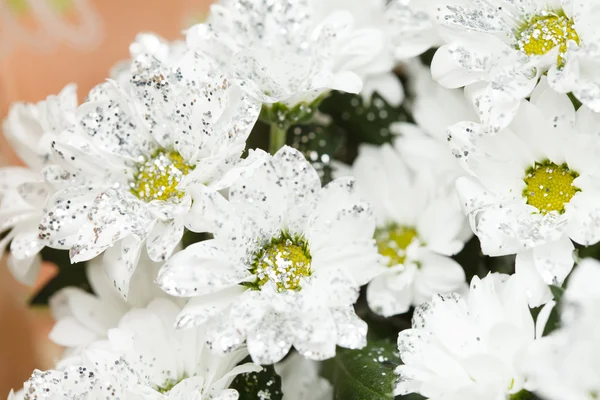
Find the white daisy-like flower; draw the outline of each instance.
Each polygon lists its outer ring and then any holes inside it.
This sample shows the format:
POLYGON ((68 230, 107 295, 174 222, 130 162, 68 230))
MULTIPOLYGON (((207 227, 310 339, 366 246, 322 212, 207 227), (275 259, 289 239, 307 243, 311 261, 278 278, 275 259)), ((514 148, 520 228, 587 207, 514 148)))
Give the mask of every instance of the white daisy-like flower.
POLYGON ((87 278, 94 295, 81 289, 73 287, 63 288, 51 297, 49 302, 55 323, 49 335, 51 340, 66 349, 65 356, 77 355, 87 345, 95 341, 105 339, 110 329, 115 328, 127 311, 134 307, 146 307, 152 300, 163 297, 169 297, 158 287, 154 281, 161 263, 153 263, 146 255, 141 255, 139 263, 131 279, 130 290, 127 303, 106 276, 104 263, 112 261, 106 257, 99 257, 92 260, 86 267, 87 278))
POLYGON ((498 128, 504 128, 516 113, 520 100, 528 97, 541 75, 546 73, 551 87, 561 93, 572 92, 579 101, 597 112, 600 112, 600 78, 593 72, 600 61, 600 37, 596 26, 600 11, 594 1, 546 0, 511 1, 507 0, 476 0, 469 2, 457 0, 433 0, 431 4, 431 10, 437 23, 447 28, 442 35, 447 43, 438 50, 432 64, 432 71, 436 80, 446 87, 469 86, 475 97, 484 121, 498 128))
POLYGON ((324 18, 333 12, 343 10, 351 13, 355 21, 357 28, 380 30, 386 35, 381 44, 381 48, 374 61, 360 66, 356 71, 362 79, 364 84, 361 93, 365 101, 370 101, 373 93, 377 91, 390 105, 397 106, 404 100, 404 90, 401 82, 392 71, 397 64, 418 56, 439 42, 439 38, 434 30, 434 26, 424 8, 422 2, 406 0, 395 0, 390 2, 386 0, 375 0, 367 2, 359 0, 339 0, 333 1, 311 0, 311 8, 319 15, 324 18))
POLYGON ((359 71, 375 61, 385 42, 384 34, 379 29, 357 28, 354 19, 348 11, 334 11, 324 18, 312 9, 308 0, 279 1, 267 0, 246 1, 240 0, 222 0, 212 5, 207 23, 194 26, 187 31, 187 42, 201 51, 209 53, 224 64, 231 67, 242 87, 268 107, 276 105, 280 112, 293 110, 303 113, 310 113, 311 104, 332 89, 353 93, 361 92, 362 83, 359 71))
POLYGON ((245 160, 240 159, 246 140, 260 112, 260 104, 243 92, 215 67, 214 62, 189 51, 176 65, 167 66, 151 55, 143 54, 134 60, 129 84, 123 87, 112 81, 96 86, 77 111, 78 117, 74 128, 63 132, 52 145, 56 161, 65 172, 61 174, 76 182, 50 198, 39 228, 39 239, 47 245, 56 248, 70 248, 72 262, 88 260, 108 249, 107 256, 119 261, 106 263, 108 275, 122 294, 127 297, 129 282, 144 243, 151 259, 157 261, 166 260, 181 239, 185 227, 203 232, 202 215, 190 215, 194 192, 203 188, 218 190, 225 188, 249 167, 260 152, 254 152, 245 160))
POLYGON ((3 123, 3 130, 8 142, 26 166, 15 166, 0 168, 0 233, 7 233, 0 242, 0 258, 9 242, 10 246, 9 268, 17 280, 30 285, 34 283, 42 263, 37 255, 44 245, 38 238, 37 227, 42 214, 42 210, 48 197, 56 187, 45 182, 41 171, 48 162, 51 142, 59 132, 73 126, 77 104, 76 86, 71 84, 67 86, 57 95, 48 96, 46 100, 33 104, 18 103, 12 106, 7 117, 3 123))
POLYGON ((600 186, 595 178, 600 171, 596 159, 600 144, 596 135, 600 116, 582 107, 577 113, 567 96, 556 93, 542 82, 531 97, 531 102, 524 100, 510 126, 496 135, 490 135, 482 125, 468 122, 458 124, 450 128, 450 136, 455 156, 462 160, 473 176, 458 178, 457 187, 463 208, 469 216, 474 233, 479 237, 483 253, 492 256, 516 254, 516 272, 526 287, 532 306, 543 304, 552 298, 546 284, 560 285, 573 267, 573 242, 589 246, 600 241, 600 186))
POLYGON ((173 256, 160 271, 157 282, 168 294, 179 296, 194 296, 179 316, 177 323, 180 328, 208 322, 208 341, 215 351, 230 352, 246 340, 250 354, 256 363, 267 364, 278 362, 287 354, 292 345, 305 357, 318 360, 334 357, 336 345, 349 348, 360 348, 365 345, 367 325, 355 315, 353 307, 361 287, 382 269, 373 238, 375 222, 369 206, 359 196, 354 180, 350 178, 337 179, 322 188, 317 172, 297 150, 285 146, 255 170, 253 175, 237 182, 230 189, 228 202, 218 193, 207 193, 207 198, 200 203, 215 219, 212 230, 215 239, 194 244, 173 256))
POLYGON ((593 259, 584 259, 575 269, 569 279, 567 288, 561 300, 561 327, 548 336, 541 339, 530 350, 526 367, 529 379, 533 382, 539 395, 548 400, 596 400, 600 394, 600 296, 597 289, 600 284, 600 263, 593 259))
POLYGON ((186 331, 175 330, 172 322, 181 309, 169 300, 156 299, 143 309, 132 309, 121 320, 117 328, 111 329, 106 342, 94 342, 83 353, 77 364, 65 366, 60 370, 36 371, 25 384, 26 399, 100 399, 109 395, 114 398, 137 398, 161 400, 171 399, 178 400, 194 398, 200 400, 233 400, 239 398, 236 390, 227 388, 237 374, 261 370, 259 366, 250 363, 235 366, 247 356, 247 350, 241 349, 224 356, 213 355, 205 344, 205 330, 200 328, 186 331))
POLYGON ((378 147, 363 145, 352 167, 347 173, 355 177, 364 197, 372 204, 377 220, 375 236, 379 252, 385 259, 388 268, 371 281, 367 289, 368 305, 378 314, 389 316, 406 312, 412 306, 427 301, 436 293, 456 292, 466 287, 465 275, 461 266, 450 257, 460 251, 470 235, 466 218, 462 214, 456 195, 448 190, 448 184, 438 180, 426 170, 411 170, 403 160, 400 153, 389 144, 378 147))
POLYGON ((319 375, 319 366, 318 362, 307 359, 296 353, 294 353, 284 360, 274 366, 276 373, 281 377, 282 383, 282 391, 283 395, 286 400, 333 400, 333 388, 329 381, 319 375))
POLYGON ((519 284, 507 276, 490 274, 485 279, 473 278, 467 300, 457 295, 436 295, 431 302, 424 303, 415 310, 411 329, 400 332, 398 339, 398 348, 404 365, 397 366, 398 379, 396 383, 395 394, 419 393, 427 398, 436 399, 497 400, 516 399, 527 383, 522 370, 522 355, 531 345, 544 328, 545 320, 540 317, 535 325, 528 305, 527 299, 519 284))

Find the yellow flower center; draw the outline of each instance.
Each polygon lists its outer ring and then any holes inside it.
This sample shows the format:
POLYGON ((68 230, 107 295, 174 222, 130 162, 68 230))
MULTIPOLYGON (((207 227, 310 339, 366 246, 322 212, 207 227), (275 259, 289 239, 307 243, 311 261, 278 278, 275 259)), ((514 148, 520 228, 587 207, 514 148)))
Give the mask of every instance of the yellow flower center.
POLYGON ((413 228, 398 226, 395 225, 388 228, 382 229, 378 229, 375 234, 375 238, 378 246, 379 253, 383 256, 387 258, 389 267, 397 265, 404 264, 406 257, 406 251, 410 244, 417 238, 417 231, 413 228))
POLYGON ((139 161, 136 167, 133 179, 130 183, 130 191, 140 199, 149 202, 153 200, 163 200, 161 201, 173 200, 177 201, 183 197, 183 193, 177 190, 177 186, 184 176, 188 174, 194 167, 187 164, 183 158, 178 152, 171 150, 159 149, 153 153, 150 157, 139 161))
POLYGON ((301 279, 311 275, 311 258, 306 241, 300 238, 293 238, 283 232, 281 238, 275 238, 258 253, 256 260, 250 271, 256 275, 257 279, 253 286, 258 290, 269 281, 275 284, 278 292, 289 290, 297 291, 301 290, 301 279))
POLYGON ((567 164, 557 165, 549 161, 544 161, 527 170, 524 179, 526 186, 523 192, 523 196, 527 199, 527 204, 531 205, 537 208, 542 214, 546 214, 552 211, 556 211, 561 214, 565 212, 565 204, 569 202, 572 198, 580 189, 573 185, 573 181, 580 175, 576 172, 568 168, 567 164))
POLYGON ((547 15, 539 15, 534 17, 522 27, 517 35, 517 47, 529 56, 538 55, 544 55, 555 47, 559 48, 557 63, 558 67, 563 67, 565 63, 565 56, 567 49, 567 44, 570 39, 580 45, 580 39, 574 27, 573 21, 568 18, 563 14, 550 13, 547 15))

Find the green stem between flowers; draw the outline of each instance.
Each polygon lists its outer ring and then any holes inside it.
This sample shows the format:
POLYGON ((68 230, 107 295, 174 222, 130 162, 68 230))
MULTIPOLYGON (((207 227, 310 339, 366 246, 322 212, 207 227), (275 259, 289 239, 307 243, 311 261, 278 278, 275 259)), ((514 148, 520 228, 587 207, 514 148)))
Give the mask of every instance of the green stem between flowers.
POLYGON ((271 154, 275 154, 278 150, 286 144, 287 134, 287 128, 283 128, 273 123, 270 126, 270 137, 269 150, 271 154))

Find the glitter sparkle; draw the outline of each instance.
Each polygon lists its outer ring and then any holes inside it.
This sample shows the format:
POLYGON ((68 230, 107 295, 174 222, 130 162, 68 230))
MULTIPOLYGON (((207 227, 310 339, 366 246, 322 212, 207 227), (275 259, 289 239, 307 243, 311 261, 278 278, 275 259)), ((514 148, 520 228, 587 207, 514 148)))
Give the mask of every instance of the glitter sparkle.
POLYGON ((171 201, 181 199, 184 194, 176 189, 182 178, 192 170, 193 166, 188 165, 183 158, 178 152, 159 149, 151 157, 141 160, 137 165, 133 180, 130 183, 130 189, 132 193, 142 200, 149 202, 153 200, 171 201))
POLYGON ((558 46, 559 50, 557 65, 562 68, 565 63, 565 57, 568 41, 572 40, 580 44, 579 36, 574 28, 574 24, 572 20, 563 15, 552 13, 547 15, 536 16, 526 23, 520 32, 517 36, 517 47, 529 56, 538 55, 543 55, 558 46))
POLYGON ((561 214, 565 211, 564 205, 569 202, 572 198, 580 189, 572 184, 579 174, 569 169, 566 164, 558 165, 548 161, 542 163, 538 163, 527 171, 524 179, 526 186, 523 192, 523 196, 527 199, 527 204, 531 205, 539 209, 542 214, 546 214, 552 211, 556 211, 561 214))
POLYGON ((392 267, 392 266, 404 264, 406 257, 406 251, 413 240, 417 238, 417 231, 413 228, 398 226, 391 226, 389 228, 378 230, 375 235, 379 253, 388 259, 388 266, 392 267))
POLYGON ((257 276, 256 286, 261 287, 270 281, 275 284, 279 292, 290 290, 298 291, 301 290, 301 280, 311 275, 311 257, 307 247, 307 243, 303 239, 297 238, 292 238, 286 234, 282 234, 281 238, 275 238, 259 252, 257 256, 251 272, 257 276))

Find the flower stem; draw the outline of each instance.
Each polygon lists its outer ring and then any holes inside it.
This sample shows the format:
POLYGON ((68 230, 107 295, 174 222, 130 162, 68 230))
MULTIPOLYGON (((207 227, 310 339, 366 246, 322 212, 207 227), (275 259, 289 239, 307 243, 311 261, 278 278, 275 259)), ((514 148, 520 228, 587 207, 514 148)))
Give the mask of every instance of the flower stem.
POLYGON ((286 144, 287 132, 287 127, 281 127, 276 124, 272 123, 270 126, 270 137, 269 150, 271 154, 275 154, 278 150, 286 144))

